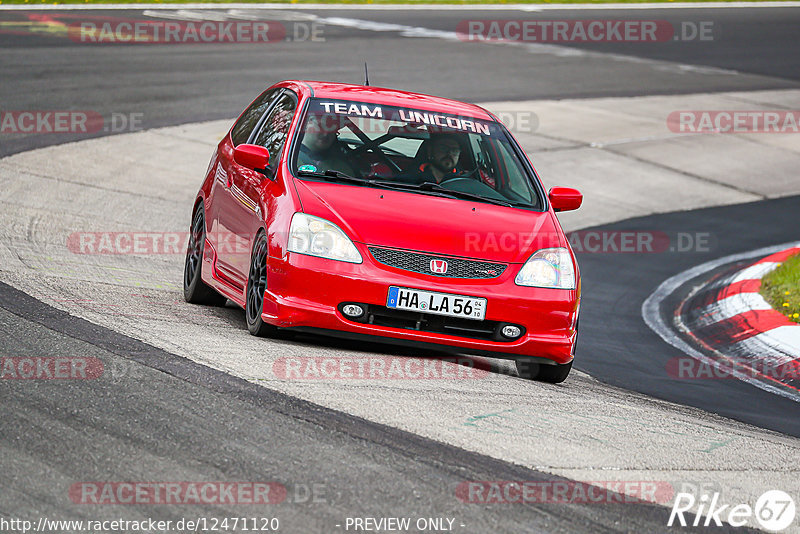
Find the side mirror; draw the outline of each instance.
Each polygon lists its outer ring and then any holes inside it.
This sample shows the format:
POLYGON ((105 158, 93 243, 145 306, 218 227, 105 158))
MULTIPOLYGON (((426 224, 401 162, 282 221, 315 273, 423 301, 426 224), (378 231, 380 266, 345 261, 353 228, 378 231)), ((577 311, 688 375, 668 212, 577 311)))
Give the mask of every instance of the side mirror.
POLYGON ((564 187, 552 187, 548 193, 548 197, 555 212, 576 210, 581 206, 583 198, 582 193, 576 189, 564 187))
POLYGON ((256 171, 268 176, 269 172, 267 168, 269 164, 269 155, 268 151, 265 147, 251 144, 240 144, 234 148, 234 160, 237 164, 249 169, 256 171))

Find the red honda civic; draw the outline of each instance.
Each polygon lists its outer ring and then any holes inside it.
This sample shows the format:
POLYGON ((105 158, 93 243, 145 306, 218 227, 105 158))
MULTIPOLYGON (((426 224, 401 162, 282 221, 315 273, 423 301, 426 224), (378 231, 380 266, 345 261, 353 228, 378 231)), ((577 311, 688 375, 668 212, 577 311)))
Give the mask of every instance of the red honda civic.
POLYGON ((185 265, 184 291, 187 302, 218 305, 229 299, 244 308, 249 332, 261 336, 285 330, 388 342, 461 353, 514 359, 520 376, 551 382, 563 382, 571 368, 576 344, 580 297, 579 266, 554 212, 577 209, 583 200, 578 190, 556 187, 546 193, 529 160, 511 134, 493 114, 478 106, 433 96, 375 87, 308 81, 285 81, 268 88, 241 115, 215 150, 193 208, 191 232, 185 265))

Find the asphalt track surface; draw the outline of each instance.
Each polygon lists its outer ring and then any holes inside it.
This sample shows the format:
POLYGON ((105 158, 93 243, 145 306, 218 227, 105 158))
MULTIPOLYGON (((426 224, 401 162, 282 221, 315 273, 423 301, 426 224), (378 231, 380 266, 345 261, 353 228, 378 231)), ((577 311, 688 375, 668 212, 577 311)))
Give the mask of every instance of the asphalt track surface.
MULTIPOLYGON (((5 517, 20 509, 56 514, 65 511, 51 494, 72 479, 134 479, 153 475, 142 466, 155 461, 166 479, 191 479, 191 474, 216 474, 220 479, 279 480, 291 466, 293 484, 323 483, 330 498, 319 506, 281 508, 281 517, 310 524, 310 531, 320 531, 347 515, 456 515, 469 531, 530 532, 551 531, 664 530, 666 509, 643 505, 568 507, 542 505, 485 510, 461 505, 451 497, 453 486, 463 479, 548 480, 552 477, 267 391, 56 311, 1 284, 0 326, 6 355, 92 354, 120 372, 114 398, 88 381, 67 388, 6 384, 0 388, 4 417, 2 439, 4 473, 13 481, 3 495, 5 517), (86 455, 91 457, 96 473, 86 473, 86 455), (139 461, 119 464, 120 455, 139 461)), ((468 44, 326 25, 324 43, 290 42, 269 45, 135 46, 85 46, 57 36, 1 34, 0 99, 3 109, 88 109, 103 113, 142 113, 145 128, 234 116, 262 88, 280 79, 299 77, 360 82, 362 61, 369 60, 372 83, 476 101, 566 97, 616 96, 787 88, 799 87, 800 57, 794 51, 800 8, 723 10, 674 10, 616 13, 620 18, 713 21, 719 33, 712 43, 569 45, 577 49, 623 54, 643 62, 585 55, 566 57, 503 46, 469 49, 468 44), (649 60, 677 62, 711 69, 662 74, 649 60)), ((708 254, 616 255, 584 254, 579 257, 585 287, 578 368, 608 383, 696 407, 798 437, 797 404, 734 381, 689 381, 668 379, 661 371, 666 360, 677 355, 642 323, 641 302, 668 276, 711 258, 796 239, 797 197, 753 204, 646 217, 609 225, 605 229, 653 229, 713 233, 717 246, 708 254)), ((432 12, 325 10, 319 16, 356 18, 450 31, 465 18, 515 18, 529 15, 460 11, 432 12)), ((72 140, 78 135, 0 136, 0 156, 72 140)), ((608 12, 564 11, 536 15, 548 19, 609 18, 608 12)), ((20 12, 0 12, 1 21, 20 20, 20 12)), ((112 12, 96 14, 137 17, 141 12, 112 12)), ((81 512, 95 519, 110 512, 90 510, 81 512)), ((165 507, 163 518, 177 514, 165 507)))
POLYGON ((666 525, 669 509, 651 504, 511 505, 500 515, 492 507, 463 503, 453 497, 462 480, 520 480, 551 483, 564 480, 301 401, 197 364, 58 311, 0 283, 0 333, 8 342, 3 354, 13 357, 34 357, 54 351, 98 358, 116 379, 113 390, 103 381, 82 380, 70 388, 51 382, 4 384, 2 390, 3 434, 0 446, 13 462, 4 462, 3 517, 20 517, 20 510, 35 510, 38 515, 52 518, 115 519, 119 513, 114 507, 65 505, 55 492, 65 493, 73 480, 152 480, 156 472, 161 480, 267 481, 282 484, 287 490, 285 502, 260 506, 252 513, 247 506, 156 506, 124 515, 129 521, 149 517, 177 521, 184 517, 236 517, 242 514, 281 518, 281 532, 332 532, 352 516, 445 517, 457 519, 453 530, 471 532, 613 532, 620 527, 643 532, 654 532, 666 525))
MULTIPOLYGON (((283 79, 299 78, 362 83, 364 61, 369 63, 371 84, 451 97, 472 102, 532 99, 694 93, 741 90, 796 88, 800 82, 800 54, 796 54, 796 29, 800 23, 800 8, 777 9, 605 11, 549 11, 538 13, 460 10, 407 12, 401 11, 340 10, 302 11, 306 16, 363 20, 454 32, 461 21, 492 19, 604 19, 665 20, 673 24, 712 22, 715 33, 713 41, 579 44, 563 46, 483 46, 434 38, 407 38, 394 31, 373 31, 318 21, 324 41, 301 40, 260 44, 147 45, 97 45, 75 42, 57 32, 0 33, 0 80, 0 100, 4 109, 23 110, 46 104, 47 109, 94 110, 103 115, 141 113, 143 129, 236 116, 265 87, 283 79), (574 53, 591 50, 623 56, 562 55, 564 48, 574 53), (680 63, 652 64, 660 59, 680 63)), ((39 134, 0 136, 0 156, 44 145, 85 138, 81 136, 39 134)), ((291 35, 316 21, 269 11, 263 18, 280 21, 291 35)), ((0 16, 8 32, 24 27, 11 23, 30 23, 25 11, 2 11, 0 16)), ((142 20, 142 11, 90 11, 95 16, 142 20)), ((67 23, 88 15, 82 11, 62 14, 67 23)), ((29 12, 57 18, 58 12, 29 12)))
MULTIPOLYGON (((800 438, 800 421, 796 416, 799 410, 797 402, 756 388, 739 380, 707 380, 672 377, 666 371, 669 359, 683 357, 683 353, 667 345, 642 320, 642 303, 665 279, 709 260, 755 249, 765 245, 789 242, 797 239, 796 213, 800 198, 795 196, 768 201, 641 217, 601 227, 605 231, 650 231, 654 228, 669 235, 709 235, 708 252, 669 252, 646 254, 578 253, 583 285, 588 288, 582 301, 581 336, 581 358, 575 362, 578 367, 608 383, 645 393, 651 396, 697 407, 800 438)), ((661 313, 668 321, 695 280, 691 280, 664 302, 661 313)))

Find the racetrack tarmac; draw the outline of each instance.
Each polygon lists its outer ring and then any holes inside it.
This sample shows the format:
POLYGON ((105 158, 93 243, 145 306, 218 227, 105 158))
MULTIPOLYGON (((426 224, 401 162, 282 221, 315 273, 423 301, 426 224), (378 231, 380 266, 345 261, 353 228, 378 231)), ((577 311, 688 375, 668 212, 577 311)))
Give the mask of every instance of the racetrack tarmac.
MULTIPOLYGON (((371 10, 361 7, 347 10, 325 9, 242 9, 194 12, 190 9, 142 10, 42 11, 0 11, 0 47, 3 51, 0 76, 13 82, 0 85, 0 100, 5 110, 62 109, 95 111, 110 121, 111 113, 132 120, 137 127, 146 128, 233 117, 264 88, 283 79, 298 78, 363 83, 365 61, 369 63, 371 84, 433 94, 474 102, 695 93, 798 88, 800 67, 795 49, 799 8, 580 11, 483 11, 464 8, 437 11, 371 10), (578 18, 588 20, 664 20, 672 24, 709 22, 717 29, 713 39, 674 42, 486 44, 460 41, 454 34, 462 20, 568 20, 578 18), (248 44, 97 44, 76 42, 68 37, 67 25, 109 16, 122 21, 171 19, 245 21, 254 17, 284 24, 292 41, 248 44), (301 38, 313 23, 318 26, 319 39, 301 38), (423 28, 430 32, 409 33, 408 28, 423 28)), ((0 155, 82 138, 86 135, 32 133, 0 136, 0 155)), ((96 137, 113 132, 98 131, 96 137)))
MULTIPOLYGON (((29 358, 65 354, 101 360, 104 372, 98 379, 74 380, 66 386, 56 381, 3 381, 2 461, 3 477, 2 511, 5 517, 95 520, 125 519, 136 522, 152 517, 176 523, 183 518, 246 517, 278 518, 281 532, 295 533, 344 531, 348 517, 447 518, 455 531, 465 532, 612 532, 621 524, 643 531, 657 531, 668 521, 668 509, 653 504, 621 502, 625 496, 608 494, 608 502, 489 504, 462 502, 455 493, 465 481, 506 480, 552 485, 565 479, 497 460, 298 400, 165 352, 51 308, 1 283, 0 331, 5 341, 4 358, 29 358), (266 504, 210 503, 172 505, 160 504, 104 505, 70 494, 73 485, 97 481, 142 482, 196 481, 234 483, 274 483, 284 488, 284 499, 266 504)), ((100 502, 116 502, 116 496, 100 502)))
MULTIPOLYGON (((785 178, 799 149, 788 137, 697 138, 695 155, 687 139, 648 138, 647 128, 665 126, 658 113, 639 121, 654 101, 587 97, 679 94, 699 102, 715 91, 734 91, 742 105, 792 107, 797 81, 794 55, 785 52, 797 8, 749 10, 673 10, 646 15, 698 21, 709 18, 742 37, 689 47, 573 46, 580 53, 565 55, 560 47, 530 47, 453 42, 445 38, 410 36, 407 25, 445 32, 466 17, 516 18, 520 12, 430 12, 423 17, 417 12, 280 10, 268 16, 324 23, 326 42, 279 42, 269 49, 252 45, 84 46, 56 36, 0 36, 5 55, 0 101, 6 109, 92 109, 103 115, 141 113, 144 128, 222 118, 226 120, 88 140, 79 134, 1 135, 0 155, 78 140, 83 142, 23 153, 0 161, 2 212, 0 314, 6 357, 93 356, 107 364, 108 373, 96 381, 3 381, 0 387, 8 417, 2 421, 2 516, 77 518, 252 514, 247 506, 75 506, 67 491, 80 481, 170 480, 277 481, 290 490, 320 483, 326 496, 319 503, 288 502, 258 511, 279 516, 286 532, 335 531, 347 516, 446 516, 456 519, 462 532, 530 532, 663 531, 669 514, 665 506, 614 504, 465 505, 456 496, 457 485, 472 480, 658 481, 673 489, 718 490, 726 503, 750 502, 768 489, 780 488, 797 496, 797 404, 734 381, 681 382, 665 376, 664 362, 678 354, 644 325, 640 304, 665 278, 712 257, 795 239, 796 181, 785 178), (578 370, 558 387, 518 379, 509 362, 481 359, 456 363, 472 372, 466 379, 402 380, 289 380, 274 373, 280 358, 439 361, 439 355, 304 336, 293 340, 257 340, 247 334, 241 309, 190 306, 181 300, 181 254, 107 256, 76 253, 65 245, 74 232, 184 232, 192 201, 214 143, 241 108, 269 83, 289 76, 360 81, 363 56, 369 56, 372 82, 476 101, 517 102, 511 111, 537 110, 544 129, 522 138, 547 185, 580 185, 588 195, 585 209, 561 218, 569 229, 660 231, 670 235, 707 233, 714 237, 712 250, 679 253, 579 255, 585 285, 578 370), (722 179, 702 156, 747 153, 722 179), (642 139, 619 143, 633 123, 642 139), (582 98, 595 114, 574 115, 582 98), (675 180, 675 204, 664 201, 671 180, 675 180), (607 107, 637 109, 623 119, 607 107), (563 129, 550 129, 549 116, 558 117, 563 129), (357 21, 394 23, 393 30, 357 21), (765 169, 755 181, 751 165, 765 169)), ((0 12, 0 21, 19 20, 19 12, 0 12)), ((549 12, 539 17, 576 17, 575 12, 549 12)), ((140 12, 113 11, 114 16, 145 16, 140 12)))

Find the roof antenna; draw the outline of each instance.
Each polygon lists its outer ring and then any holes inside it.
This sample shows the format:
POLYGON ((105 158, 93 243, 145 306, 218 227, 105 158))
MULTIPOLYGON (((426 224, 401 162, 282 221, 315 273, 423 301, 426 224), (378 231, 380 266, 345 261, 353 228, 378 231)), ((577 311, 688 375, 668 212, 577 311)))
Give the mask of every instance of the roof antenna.
POLYGON ((367 64, 366 60, 364 65, 365 67, 365 81, 364 85, 367 86, 371 85, 369 84, 368 73, 367 64))

